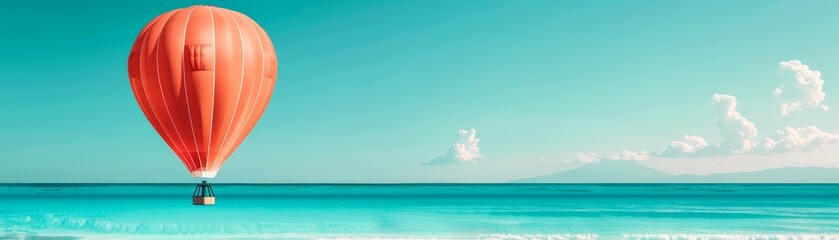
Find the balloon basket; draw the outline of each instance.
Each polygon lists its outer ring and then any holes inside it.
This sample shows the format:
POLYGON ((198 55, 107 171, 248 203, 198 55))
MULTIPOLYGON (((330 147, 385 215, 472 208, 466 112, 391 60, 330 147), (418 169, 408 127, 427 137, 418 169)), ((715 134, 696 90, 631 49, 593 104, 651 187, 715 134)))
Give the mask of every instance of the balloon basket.
POLYGON ((205 180, 201 182, 203 183, 197 185, 194 191, 193 196, 193 205, 215 205, 215 196, 211 186, 205 180))

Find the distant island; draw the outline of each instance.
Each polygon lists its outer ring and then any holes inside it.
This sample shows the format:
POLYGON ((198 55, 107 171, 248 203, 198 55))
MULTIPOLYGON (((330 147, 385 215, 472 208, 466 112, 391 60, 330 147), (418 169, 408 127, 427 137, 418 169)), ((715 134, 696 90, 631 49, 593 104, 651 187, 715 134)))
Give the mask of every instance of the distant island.
POLYGON ((779 168, 750 172, 722 173, 703 175, 674 175, 648 167, 636 161, 616 160, 606 160, 599 162, 586 164, 577 168, 552 174, 528 178, 515 179, 509 183, 839 183, 839 168, 801 167, 791 167, 779 168))

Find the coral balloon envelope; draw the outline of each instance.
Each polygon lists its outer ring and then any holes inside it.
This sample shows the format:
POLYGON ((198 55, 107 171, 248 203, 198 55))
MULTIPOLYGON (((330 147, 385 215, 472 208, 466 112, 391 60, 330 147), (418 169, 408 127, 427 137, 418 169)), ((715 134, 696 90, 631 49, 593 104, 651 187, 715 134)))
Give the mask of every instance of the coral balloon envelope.
POLYGON ((210 6, 193 6, 167 12, 155 18, 143 28, 132 47, 128 61, 129 78, 136 100, 149 122, 186 166, 193 177, 213 178, 221 166, 253 128, 264 111, 272 94, 277 72, 276 54, 269 37, 260 26, 247 16, 227 9, 210 6))

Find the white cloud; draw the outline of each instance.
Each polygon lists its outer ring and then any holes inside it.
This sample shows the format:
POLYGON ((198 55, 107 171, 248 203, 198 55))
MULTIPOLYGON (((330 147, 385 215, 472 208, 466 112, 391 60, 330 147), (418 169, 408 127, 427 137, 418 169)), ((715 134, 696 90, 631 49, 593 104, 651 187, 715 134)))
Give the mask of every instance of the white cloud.
POLYGON ((706 149, 709 145, 705 139, 699 136, 685 134, 683 140, 677 140, 673 141, 661 152, 656 155, 666 157, 682 157, 686 156, 697 155, 701 151, 706 149))
POLYGON ((564 161, 566 163, 593 163, 602 161, 613 160, 625 160, 640 161, 649 159, 650 153, 645 151, 639 152, 624 150, 619 152, 611 154, 605 157, 598 157, 598 155, 594 153, 577 153, 573 159, 564 161))
POLYGON ((478 145, 480 141, 476 136, 477 132, 475 129, 465 130, 462 129, 458 131, 460 136, 459 141, 453 144, 452 145, 447 153, 437 158, 425 163, 426 164, 446 164, 469 163, 476 163, 478 159, 483 157, 480 153, 480 149, 478 145))
POLYGON ((766 154, 792 152, 811 152, 833 146, 839 146, 839 133, 835 132, 826 132, 814 126, 810 126, 798 128, 788 126, 765 138, 761 141, 754 144, 752 148, 747 151, 739 152, 725 151, 718 146, 709 145, 704 139, 698 136, 685 135, 685 141, 672 141, 662 152, 651 155, 661 157, 697 157, 720 156, 731 155, 736 153, 751 154, 766 154))
POLYGON ((683 140, 672 141, 662 152, 652 155, 662 157, 697 157, 718 156, 736 154, 760 154, 784 152, 795 152, 814 151, 839 142, 839 133, 831 133, 823 131, 814 126, 800 128, 786 127, 772 135, 759 142, 751 140, 757 135, 757 130, 754 124, 737 112, 737 102, 735 96, 716 94, 712 97, 712 104, 718 108, 720 116, 716 120, 719 132, 723 138, 721 145, 711 145, 703 138, 699 136, 685 135, 683 140))
POLYGON ((480 149, 478 145, 480 141, 476 136, 476 129, 471 129, 468 131, 462 129, 459 131, 460 137, 460 142, 454 144, 453 146, 455 149, 455 156, 458 160, 468 162, 477 161, 477 159, 482 157, 480 154, 480 149))
MULTIPOLYGON (((735 96, 724 94, 713 94, 711 103, 717 111, 715 122, 722 141, 717 145, 709 144, 703 137, 685 134, 683 139, 672 141, 660 152, 656 153, 623 151, 604 158, 599 158, 593 153, 578 153, 576 158, 567 162, 597 162, 603 160, 643 160, 652 156, 669 158, 723 156, 738 154, 763 154, 770 153, 815 151, 833 145, 839 146, 839 133, 825 132, 814 126, 800 128, 786 127, 761 141, 757 142, 753 139, 757 136, 757 126, 737 111, 737 100, 735 96)), ((788 116, 790 112, 807 108, 828 110, 827 106, 823 104, 825 97, 823 86, 824 82, 819 71, 812 70, 806 65, 796 60, 779 62, 778 67, 783 72, 791 72, 795 74, 795 79, 790 84, 782 85, 774 90, 775 100, 781 107, 781 113, 788 116)))
POLYGON ((815 70, 811 70, 808 66, 796 60, 778 62, 778 69, 783 73, 792 72, 795 76, 794 81, 790 81, 786 85, 782 85, 774 90, 775 100, 781 108, 781 114, 785 116, 790 114, 790 112, 800 110, 806 107, 813 109, 819 108, 823 110, 827 111, 828 107, 822 103, 826 95, 823 90, 824 80, 821 79, 821 73, 815 70))
POLYGON ((605 159, 612 160, 627 160, 640 161, 649 159, 650 153, 645 151, 640 152, 636 152, 624 150, 610 155, 605 159))
POLYGON ((661 152, 652 154, 653 156, 664 157, 702 157, 718 155, 728 155, 748 152, 754 148, 756 144, 752 139, 757 136, 757 129, 754 123, 748 120, 737 111, 737 102, 736 97, 724 94, 714 94, 712 97, 712 104, 717 110, 718 115, 715 121, 717 126, 718 133, 722 136, 722 142, 718 145, 711 145, 703 138, 699 136, 685 134, 683 140, 679 140, 671 141, 661 152))
POLYGON ((839 142, 839 133, 833 133, 825 132, 814 126, 810 126, 801 128, 794 128, 788 126, 781 130, 779 130, 772 136, 768 137, 761 142, 759 149, 755 149, 756 152, 791 152, 814 151, 839 142))
POLYGON ((716 106, 719 111, 720 116, 716 120, 718 131, 724 139, 719 146, 723 154, 728 153, 742 153, 750 150, 755 146, 752 140, 757 134, 757 130, 754 123, 745 118, 736 110, 737 102, 734 96, 722 94, 716 94, 712 96, 712 105, 716 106))
POLYGON ((574 158, 570 160, 566 160, 563 162, 568 163, 591 163, 601 161, 595 153, 590 152, 588 153, 576 153, 574 158))

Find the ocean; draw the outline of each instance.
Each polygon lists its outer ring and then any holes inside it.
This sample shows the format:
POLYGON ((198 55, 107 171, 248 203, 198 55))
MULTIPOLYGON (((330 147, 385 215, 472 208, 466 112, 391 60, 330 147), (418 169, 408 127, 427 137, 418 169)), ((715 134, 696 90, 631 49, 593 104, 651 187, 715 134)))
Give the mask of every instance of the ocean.
POLYGON ((216 206, 191 206, 192 184, 1 184, 0 189, 0 239, 372 239, 839 239, 839 184, 215 184, 216 206))

